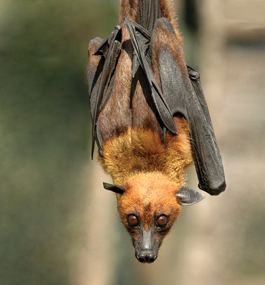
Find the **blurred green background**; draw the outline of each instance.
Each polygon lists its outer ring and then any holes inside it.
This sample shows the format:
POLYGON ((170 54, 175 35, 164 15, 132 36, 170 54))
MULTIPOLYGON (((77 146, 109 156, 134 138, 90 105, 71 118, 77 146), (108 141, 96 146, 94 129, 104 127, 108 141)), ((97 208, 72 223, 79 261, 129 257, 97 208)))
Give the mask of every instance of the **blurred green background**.
MULTIPOLYGON (((163 243, 158 260, 152 265, 140 264, 134 257, 134 252, 129 237, 120 223, 115 207, 115 197, 102 189, 102 181, 110 180, 90 157, 90 119, 86 79, 87 46, 90 40, 97 36, 105 38, 118 23, 118 0, 26 0, 22 1, 0 0, 0 285, 49 285, 178 284, 240 284, 257 285, 265 283, 265 225, 264 221, 265 207, 264 189, 265 157, 264 145, 265 141, 265 86, 263 76, 265 65, 265 25, 262 12, 265 8, 263 1, 211 0, 175 0, 181 30, 184 37, 184 47, 187 63, 200 70, 203 84, 223 157, 228 186, 227 191, 219 197, 207 197, 204 202, 193 208, 184 209, 180 220, 163 243)), ((196 189, 196 178, 187 183, 196 189)), ((189 177, 194 177, 194 170, 190 170, 189 177)))
POLYGON ((80 172, 89 159, 89 122, 88 99, 85 73, 87 57, 87 48, 89 40, 98 34, 107 35, 117 12, 109 1, 70 1, 66 0, 46 1, 1 1, 0 40, 0 84, 1 88, 0 107, 0 150, 1 154, 0 229, 0 284, 69 284, 69 266, 68 257, 76 235, 82 236, 81 222, 83 209, 88 204, 84 197, 89 188, 81 186, 80 172), (78 211, 80 218, 77 223, 72 221, 78 211), (97 23, 98 17, 106 19, 97 23))

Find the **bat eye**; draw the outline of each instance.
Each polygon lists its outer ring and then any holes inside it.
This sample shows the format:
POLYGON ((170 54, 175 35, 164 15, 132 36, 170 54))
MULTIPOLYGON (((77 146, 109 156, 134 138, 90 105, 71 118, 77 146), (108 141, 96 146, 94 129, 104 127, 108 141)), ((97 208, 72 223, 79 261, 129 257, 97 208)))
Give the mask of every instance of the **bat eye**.
POLYGON ((132 214, 127 217, 127 221, 130 227, 136 227, 139 223, 139 221, 136 215, 132 214))
POLYGON ((164 215, 162 215, 158 217, 156 221, 157 226, 161 228, 163 228, 167 225, 168 221, 168 217, 164 215))

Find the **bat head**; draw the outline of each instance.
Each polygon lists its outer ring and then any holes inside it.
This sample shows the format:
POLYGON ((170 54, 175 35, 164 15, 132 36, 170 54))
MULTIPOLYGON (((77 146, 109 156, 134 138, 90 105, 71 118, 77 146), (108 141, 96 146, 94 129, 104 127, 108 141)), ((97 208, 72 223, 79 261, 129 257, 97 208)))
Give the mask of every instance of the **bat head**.
POLYGON ((176 183, 171 181, 164 175, 160 173, 149 173, 147 174, 139 174, 129 179, 124 186, 120 186, 104 183, 104 188, 113 191, 117 193, 118 201, 118 210, 122 222, 131 236, 135 251, 136 258, 141 262, 145 262, 150 263, 156 260, 158 252, 164 238, 171 228, 173 224, 178 217, 181 209, 181 205, 192 205, 203 199, 203 195, 187 187, 181 187, 176 183))

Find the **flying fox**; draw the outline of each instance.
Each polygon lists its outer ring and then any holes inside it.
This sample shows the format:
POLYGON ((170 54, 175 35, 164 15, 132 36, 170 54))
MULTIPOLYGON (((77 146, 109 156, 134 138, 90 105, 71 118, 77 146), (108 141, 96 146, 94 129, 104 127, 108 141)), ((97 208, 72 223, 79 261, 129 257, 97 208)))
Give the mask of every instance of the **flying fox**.
POLYGON ((186 64, 182 47, 182 39, 176 23, 171 0, 120 0, 120 21, 114 30, 106 39, 96 38, 90 41, 88 50, 89 56, 87 68, 87 77, 92 123, 92 158, 96 143, 98 148, 98 161, 106 172, 112 176, 113 184, 103 183, 104 188, 116 193, 118 211, 122 222, 132 238, 136 258, 141 262, 150 263, 156 260, 162 241, 180 214, 182 206, 195 204, 203 199, 204 195, 185 185, 185 170, 194 162, 199 182, 198 187, 212 195, 217 195, 225 190, 226 186, 223 167, 209 112, 202 88, 199 73, 186 64))

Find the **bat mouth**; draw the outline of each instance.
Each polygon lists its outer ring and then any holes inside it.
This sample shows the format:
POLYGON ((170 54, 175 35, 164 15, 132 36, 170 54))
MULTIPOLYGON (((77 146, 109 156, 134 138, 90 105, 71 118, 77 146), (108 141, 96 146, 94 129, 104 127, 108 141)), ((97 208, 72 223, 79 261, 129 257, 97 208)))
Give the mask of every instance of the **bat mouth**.
POLYGON ((152 251, 148 250, 144 250, 146 251, 143 251, 139 253, 136 252, 135 255, 139 262, 144 263, 152 263, 157 259, 157 255, 152 251))

